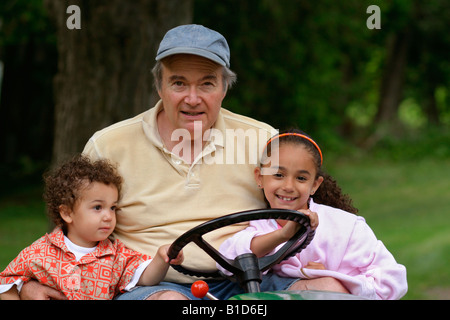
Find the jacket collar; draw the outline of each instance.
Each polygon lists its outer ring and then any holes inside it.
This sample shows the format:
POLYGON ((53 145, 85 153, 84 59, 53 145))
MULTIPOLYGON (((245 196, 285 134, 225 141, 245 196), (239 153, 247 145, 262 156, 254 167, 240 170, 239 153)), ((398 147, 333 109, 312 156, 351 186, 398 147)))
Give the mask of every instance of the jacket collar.
MULTIPOLYGON (((115 247, 109 239, 105 239, 99 243, 94 251, 84 256, 80 261, 87 262, 86 259, 93 260, 104 256, 111 255, 115 255, 116 251, 115 247)), ((70 251, 65 243, 64 238, 64 233, 60 227, 56 227, 51 233, 46 235, 49 242, 59 248, 64 252, 69 253, 70 251)))

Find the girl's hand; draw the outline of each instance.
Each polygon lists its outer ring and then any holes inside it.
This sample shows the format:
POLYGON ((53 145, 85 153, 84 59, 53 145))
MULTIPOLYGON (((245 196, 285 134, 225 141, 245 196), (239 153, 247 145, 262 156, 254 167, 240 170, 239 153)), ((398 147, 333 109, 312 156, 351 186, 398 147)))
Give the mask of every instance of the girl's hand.
POLYGON ((311 210, 307 209, 300 209, 298 211, 304 214, 309 217, 310 221, 310 225, 312 229, 313 230, 314 230, 318 227, 319 221, 318 216, 316 212, 312 212, 311 210))
MULTIPOLYGON (((280 225, 282 225, 282 229, 280 231, 282 238, 286 241, 290 239, 300 228, 300 224, 297 223, 293 221, 279 220, 277 220, 280 225)), ((298 211, 309 217, 311 229, 314 230, 317 228, 319 221, 317 213, 312 211, 308 209, 300 209, 298 211)))
POLYGON ((183 262, 184 258, 182 250, 179 253, 177 257, 169 261, 168 252, 170 245, 168 244, 166 245, 164 245, 159 248, 158 253, 165 263, 176 265, 180 265, 183 262))
POLYGON ((326 270, 325 266, 322 263, 310 261, 307 265, 302 268, 312 269, 321 270, 326 270))
POLYGON ((300 224, 294 221, 286 221, 284 225, 280 231, 282 238, 285 241, 289 240, 300 228, 301 226, 300 224))

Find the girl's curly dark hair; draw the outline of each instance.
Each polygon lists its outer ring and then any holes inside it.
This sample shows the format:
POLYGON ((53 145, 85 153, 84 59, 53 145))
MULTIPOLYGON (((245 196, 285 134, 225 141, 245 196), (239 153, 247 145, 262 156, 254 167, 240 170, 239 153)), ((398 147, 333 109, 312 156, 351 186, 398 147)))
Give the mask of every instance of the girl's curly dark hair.
POLYGON ((90 184, 94 182, 99 182, 108 185, 112 185, 116 187, 120 198, 123 179, 117 172, 117 167, 106 159, 92 160, 86 156, 82 155, 77 155, 57 168, 44 174, 45 189, 43 196, 47 206, 47 213, 52 222, 57 226, 64 228, 64 220, 61 218, 59 209, 61 205, 65 205, 73 210, 75 202, 80 198, 80 191, 84 188, 86 183, 90 184))
MULTIPOLYGON (((285 133, 294 133, 310 137, 302 131, 297 129, 290 129, 279 133, 279 137, 276 142, 280 145, 289 143, 294 144, 303 145, 313 156, 317 174, 316 179, 320 176, 322 176, 324 180, 312 197, 315 202, 344 210, 356 214, 359 210, 353 206, 351 198, 347 194, 343 194, 335 179, 323 170, 322 167, 321 155, 318 149, 311 141, 296 135, 289 135, 281 136, 285 133)), ((269 140, 269 144, 266 146, 267 152, 266 151, 267 156, 270 156, 271 150, 271 140, 269 140)))

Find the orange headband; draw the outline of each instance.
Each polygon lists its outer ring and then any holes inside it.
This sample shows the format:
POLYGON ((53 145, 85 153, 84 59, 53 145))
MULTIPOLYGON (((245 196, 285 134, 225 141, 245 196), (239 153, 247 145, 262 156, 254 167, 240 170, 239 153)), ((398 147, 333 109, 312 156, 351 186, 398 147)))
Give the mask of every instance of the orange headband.
POLYGON ((272 138, 267 142, 266 147, 274 140, 284 136, 297 136, 307 140, 313 144, 319 152, 321 161, 321 166, 323 163, 323 158, 321 150, 317 143, 313 140, 307 136, 302 134, 296 133, 283 133, 272 138))

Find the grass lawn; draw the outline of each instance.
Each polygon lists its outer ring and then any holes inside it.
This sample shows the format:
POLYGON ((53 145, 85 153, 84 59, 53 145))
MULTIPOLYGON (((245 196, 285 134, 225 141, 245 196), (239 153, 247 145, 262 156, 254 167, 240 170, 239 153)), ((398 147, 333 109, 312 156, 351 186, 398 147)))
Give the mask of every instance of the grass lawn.
POLYGON ((42 187, 31 187, 18 193, 5 197, 0 198, 0 270, 3 270, 11 260, 15 258, 22 249, 36 240, 48 231, 48 224, 45 211, 45 206, 42 200, 42 187))
POLYGON ((359 210, 359 214, 364 217, 375 233, 391 252, 398 262, 406 266, 409 290, 404 299, 450 299, 450 160, 439 160, 428 159, 415 161, 394 163, 379 161, 367 161, 352 163, 337 164, 328 170, 337 180, 345 192, 351 195, 355 205, 359 210))
MULTIPOLYGON (((370 160, 347 161, 334 161, 332 166, 328 166, 328 170, 338 181, 344 191, 352 196, 355 205, 379 238, 392 253, 398 262, 406 266, 408 274, 409 291, 404 299, 450 299, 450 160, 440 160, 426 159, 417 161, 401 162, 394 162, 370 160)), ((41 187, 34 187, 6 197, 0 197, 0 270, 4 269, 9 262, 25 247, 45 233, 48 227, 44 205, 41 200, 41 187)))

